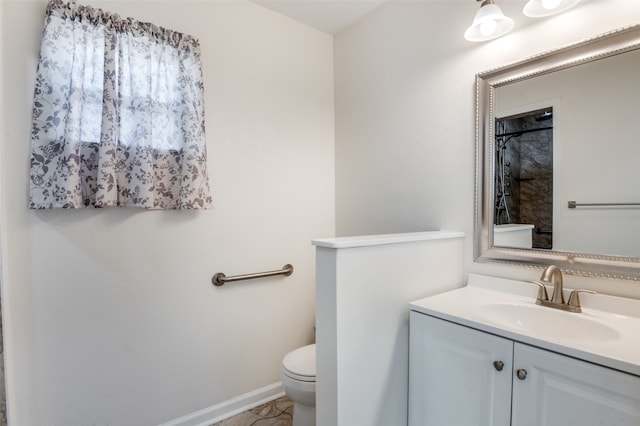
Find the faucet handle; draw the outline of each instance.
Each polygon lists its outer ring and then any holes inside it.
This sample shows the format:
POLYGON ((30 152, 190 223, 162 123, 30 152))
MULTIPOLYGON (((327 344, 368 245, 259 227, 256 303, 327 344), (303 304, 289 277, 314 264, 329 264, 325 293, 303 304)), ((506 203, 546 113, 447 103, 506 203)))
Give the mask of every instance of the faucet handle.
POLYGON ((571 307, 572 307, 572 311, 577 312, 581 312, 581 309, 579 297, 579 293, 584 293, 597 294, 597 292, 589 290, 583 289, 579 289, 571 291, 567 304, 571 307))
POLYGON ((538 285, 539 287, 536 303, 537 303, 541 301, 547 301, 549 300, 548 295, 546 288, 546 286, 542 283, 538 281, 528 280, 524 282, 538 285))

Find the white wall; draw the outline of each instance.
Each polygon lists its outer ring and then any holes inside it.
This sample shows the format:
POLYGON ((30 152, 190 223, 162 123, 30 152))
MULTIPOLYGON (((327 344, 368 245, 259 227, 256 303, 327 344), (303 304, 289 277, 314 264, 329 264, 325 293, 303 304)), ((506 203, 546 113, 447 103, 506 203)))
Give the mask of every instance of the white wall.
POLYGON ((310 240, 334 234, 334 122, 332 37, 245 1, 90 1, 95 6, 191 34, 200 39, 205 77, 207 137, 214 208, 208 211, 147 211, 128 209, 61 211, 31 211, 26 209, 31 99, 46 1, 2 1, 2 114, 5 125, 1 132, 2 229, 5 248, 3 285, 10 417, 12 425, 155 425, 278 382, 282 357, 290 350, 313 340, 315 254, 310 240), (295 265, 294 275, 232 284, 217 289, 210 283, 213 273, 237 274, 278 269, 287 262, 295 265))
MULTIPOLYGON (((338 236, 373 233, 388 233, 436 229, 464 231, 467 235, 466 270, 518 278, 538 278, 538 270, 474 263, 472 250, 473 226, 475 112, 474 77, 476 73, 624 26, 640 22, 640 2, 636 0, 584 0, 566 13, 543 19, 526 18, 521 12, 526 0, 499 1, 504 13, 516 20, 514 31, 502 38, 486 43, 470 43, 462 37, 478 7, 476 2, 465 0, 442 0, 410 1, 396 0, 386 4, 335 38, 336 132, 336 227, 338 236)), ((590 280, 567 276, 568 287, 582 286, 603 291, 640 297, 640 286, 627 282, 590 280)))
POLYGON ((426 232, 383 235, 375 237, 350 237, 316 240, 317 286, 317 397, 316 418, 319 426, 401 426, 407 424, 409 339, 408 306, 411 301, 461 287, 464 281, 463 263, 464 234, 455 232, 426 232))

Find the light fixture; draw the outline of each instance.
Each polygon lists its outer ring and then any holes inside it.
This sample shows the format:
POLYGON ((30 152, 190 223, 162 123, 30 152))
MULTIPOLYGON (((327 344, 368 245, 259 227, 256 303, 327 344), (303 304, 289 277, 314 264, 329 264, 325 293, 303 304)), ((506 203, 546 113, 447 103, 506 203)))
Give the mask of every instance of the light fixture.
POLYGON ((465 32, 465 39, 472 41, 485 41, 497 38, 509 32, 514 27, 514 21, 504 15, 499 7, 494 2, 494 0, 477 0, 482 2, 480 9, 476 13, 472 24, 465 32))
POLYGON ((529 0, 522 12, 529 17, 544 17, 563 12, 577 4, 581 0, 529 0))

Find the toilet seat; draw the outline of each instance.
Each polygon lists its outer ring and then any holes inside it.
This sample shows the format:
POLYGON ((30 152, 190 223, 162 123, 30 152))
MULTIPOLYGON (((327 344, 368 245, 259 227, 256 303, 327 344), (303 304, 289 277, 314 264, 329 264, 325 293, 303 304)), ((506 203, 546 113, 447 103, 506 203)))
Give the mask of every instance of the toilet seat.
POLYGON ((292 379, 304 382, 316 382, 316 344, 312 344, 297 349, 287 354, 284 358, 282 364, 282 373, 292 379))

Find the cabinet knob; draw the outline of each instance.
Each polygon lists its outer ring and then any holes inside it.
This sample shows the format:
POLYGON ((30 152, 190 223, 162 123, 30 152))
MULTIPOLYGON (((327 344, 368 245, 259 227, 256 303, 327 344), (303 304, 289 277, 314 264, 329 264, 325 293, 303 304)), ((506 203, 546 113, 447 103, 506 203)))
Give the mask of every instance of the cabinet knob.
POLYGON ((498 371, 502 371, 504 366, 504 363, 501 361, 494 361, 493 364, 494 368, 498 371))
POLYGON ((521 380, 525 380, 527 376, 527 371, 524 369, 518 369, 516 372, 516 374, 517 378, 521 380))

